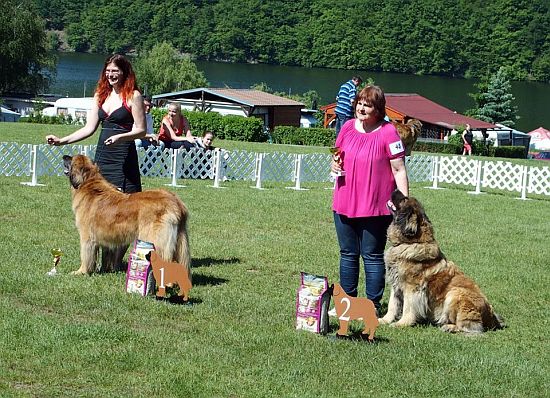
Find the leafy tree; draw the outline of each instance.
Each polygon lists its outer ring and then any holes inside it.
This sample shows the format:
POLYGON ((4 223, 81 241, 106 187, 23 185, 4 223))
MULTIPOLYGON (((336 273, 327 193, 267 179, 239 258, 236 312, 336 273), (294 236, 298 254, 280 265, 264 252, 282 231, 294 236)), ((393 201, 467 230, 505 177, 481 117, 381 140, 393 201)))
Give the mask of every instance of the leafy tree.
POLYGON ((34 5, 30 0, 4 0, 2 4, 3 8, 0 17, 0 94, 11 91, 26 92, 33 94, 46 89, 54 73, 55 58, 48 53, 47 42, 47 37, 44 29, 45 25, 34 5))
POLYGON ((486 89, 478 94, 472 96, 477 103, 477 107, 474 113, 477 118, 492 123, 500 123, 511 128, 515 123, 518 118, 516 106, 512 105, 515 99, 511 91, 511 84, 505 67, 500 67, 496 74, 492 75, 487 84, 478 86, 482 88, 486 86, 486 89))
POLYGON ((189 56, 179 54, 175 48, 168 42, 163 42, 156 45, 149 51, 145 51, 136 60, 134 64, 138 81, 142 86, 146 88, 147 94, 153 95, 163 93, 189 89, 199 87, 203 87, 208 84, 202 72, 199 71, 194 63, 190 60, 189 56))

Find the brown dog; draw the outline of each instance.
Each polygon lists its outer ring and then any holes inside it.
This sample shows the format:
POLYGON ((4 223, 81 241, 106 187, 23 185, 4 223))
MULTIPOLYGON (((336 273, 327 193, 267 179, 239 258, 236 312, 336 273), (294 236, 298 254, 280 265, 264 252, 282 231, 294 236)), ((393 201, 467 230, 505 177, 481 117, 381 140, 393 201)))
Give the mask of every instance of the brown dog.
MULTIPOLYGON (((80 234, 81 266, 74 274, 90 274, 96 270, 97 255, 99 247, 115 248, 124 245, 128 245, 137 239, 152 242, 163 259, 180 263, 189 273, 190 261, 190 252, 188 240, 187 225, 188 211, 182 201, 173 193, 163 190, 153 190, 129 194, 120 192, 102 177, 97 166, 87 156, 77 155, 73 157, 63 156, 65 173, 69 177, 72 187, 72 206, 75 216, 76 226, 80 234)), ((114 264, 103 264, 107 271, 112 270, 114 264)))
POLYGON ((388 230, 388 239, 391 245, 385 254, 387 280, 392 284, 387 313, 379 322, 384 323, 392 323, 396 326, 411 326, 420 321, 427 321, 439 325, 443 331, 458 332, 479 333, 485 330, 502 328, 503 324, 475 282, 464 274, 453 262, 446 259, 434 237, 433 227, 422 206, 416 199, 405 196, 397 189, 392 194, 392 201, 396 209, 393 213, 393 220, 388 230))
POLYGON ((373 341, 376 329, 379 323, 374 304, 371 300, 361 297, 352 297, 346 294, 340 284, 336 283, 333 288, 333 297, 335 304, 336 313, 339 320, 339 329, 336 333, 341 336, 347 336, 349 321, 354 319, 363 320, 364 326, 362 333, 363 336, 368 335, 368 340, 373 341))
POLYGON ((169 286, 175 283, 179 286, 179 296, 183 298, 184 301, 188 301, 190 289, 193 287, 190 279, 190 275, 182 264, 164 261, 157 252, 153 250, 145 257, 150 261, 155 279, 158 289, 156 293, 157 297, 165 297, 166 293, 166 286, 169 286))
POLYGON ((405 147, 406 156, 410 156, 412 149, 414 145, 421 133, 422 123, 417 119, 410 119, 405 123, 396 121, 392 121, 397 130, 402 142, 405 147))

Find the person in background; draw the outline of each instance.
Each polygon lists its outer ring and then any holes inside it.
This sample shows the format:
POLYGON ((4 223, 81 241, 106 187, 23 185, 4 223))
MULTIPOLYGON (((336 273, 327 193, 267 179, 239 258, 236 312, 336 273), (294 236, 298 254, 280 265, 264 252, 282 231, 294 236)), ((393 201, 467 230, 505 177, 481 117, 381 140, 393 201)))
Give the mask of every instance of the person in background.
POLYGON ((332 156, 331 171, 335 173, 344 170, 346 175, 337 177, 333 197, 333 213, 336 232, 340 249, 340 284, 348 295, 356 297, 358 292, 360 257, 363 258, 366 286, 366 295, 379 311, 385 284, 384 250, 387 236, 387 230, 392 220, 390 209, 393 205, 390 200, 392 192, 397 188, 407 197, 409 193, 408 178, 405 165, 405 150, 397 131, 393 124, 385 120, 385 95, 381 88, 374 86, 366 86, 357 96, 354 102, 355 117, 344 124, 336 140, 335 146, 340 149, 340 154, 332 156))
POLYGON ((146 134, 144 138, 134 140, 137 147, 142 147, 147 148, 150 144, 157 145, 158 143, 158 137, 154 134, 153 119, 152 115, 150 111, 152 106, 151 99, 149 96, 143 96, 145 113, 146 127, 146 134))
POLYGON ((463 146, 463 155, 472 155, 473 134, 471 130, 471 126, 468 124, 466 124, 466 127, 462 134, 463 146))
POLYGON ((145 118, 146 122, 146 133, 147 135, 154 134, 153 122, 153 118, 151 112, 152 102, 151 104, 151 99, 149 96, 145 96, 144 99, 145 118))
MULTIPOLYGON (((89 137, 94 134, 100 124, 102 126, 95 154, 95 162, 104 178, 121 191, 127 193, 138 192, 142 190, 138 158, 134 140, 145 136, 146 123, 143 97, 138 88, 134 71, 129 61, 123 56, 118 54, 109 57, 105 62, 97 85, 92 108, 88 115, 85 126, 67 136, 60 138, 55 135, 46 135, 47 144, 57 146, 76 143, 89 137)), ((102 265, 109 261, 114 270, 121 262, 127 247, 121 247, 113 249, 102 248, 102 265)))
POLYGON ((214 133, 210 131, 205 131, 202 136, 203 137, 199 137, 195 138, 196 145, 200 148, 202 148, 206 150, 212 150, 216 148, 212 145, 212 144, 215 137, 214 133))
POLYGON ((158 135, 159 144, 163 149, 165 148, 177 149, 183 147, 188 150, 195 146, 195 138, 192 136, 188 120, 181 114, 181 106, 175 102, 171 102, 168 106, 168 113, 162 120, 158 135))
POLYGON ((336 118, 336 137, 337 137, 344 123, 353 118, 353 109, 352 104, 355 98, 357 88, 362 82, 362 78, 359 76, 354 76, 352 79, 342 84, 336 97, 336 106, 335 110, 336 118))

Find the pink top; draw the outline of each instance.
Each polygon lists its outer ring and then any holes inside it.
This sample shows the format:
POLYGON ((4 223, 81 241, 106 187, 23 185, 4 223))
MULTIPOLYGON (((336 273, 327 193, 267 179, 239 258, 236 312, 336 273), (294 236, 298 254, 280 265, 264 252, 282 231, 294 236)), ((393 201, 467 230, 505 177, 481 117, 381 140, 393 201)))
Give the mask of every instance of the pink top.
POLYGON ((336 141, 335 146, 340 148, 343 152, 343 165, 346 175, 342 177, 337 177, 333 200, 333 210, 337 213, 351 218, 362 217, 389 215, 390 213, 386 205, 396 185, 389 160, 405 157, 405 153, 403 145, 395 127, 387 121, 378 129, 369 133, 362 133, 354 128, 355 119, 351 119, 343 125, 336 141))

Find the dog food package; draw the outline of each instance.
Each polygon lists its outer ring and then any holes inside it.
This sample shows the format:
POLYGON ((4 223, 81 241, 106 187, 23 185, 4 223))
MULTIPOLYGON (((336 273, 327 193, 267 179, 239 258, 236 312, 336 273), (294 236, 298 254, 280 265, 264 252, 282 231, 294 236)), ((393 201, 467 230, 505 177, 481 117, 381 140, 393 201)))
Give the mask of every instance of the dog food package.
POLYGON ((296 316, 296 329, 301 329, 320 334, 327 334, 329 323, 328 314, 328 310, 331 295, 328 289, 328 281, 326 277, 314 275, 303 272, 301 274, 301 283, 297 293, 296 316))
POLYGON ((150 251, 155 250, 154 244, 146 241, 136 240, 128 259, 128 264, 126 280, 126 291, 129 293, 138 293, 144 296, 156 293, 155 292, 156 286, 150 262, 146 258, 146 256, 150 251))

